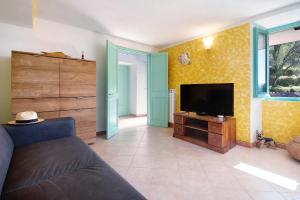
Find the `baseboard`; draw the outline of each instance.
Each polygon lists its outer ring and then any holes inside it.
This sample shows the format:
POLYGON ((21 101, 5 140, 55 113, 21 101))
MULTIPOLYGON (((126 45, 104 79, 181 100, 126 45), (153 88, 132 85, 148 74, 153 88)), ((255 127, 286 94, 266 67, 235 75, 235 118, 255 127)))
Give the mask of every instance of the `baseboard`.
POLYGON ((105 135, 106 133, 106 131, 104 130, 102 131, 100 131, 96 132, 97 137, 98 136, 105 135))
POLYGON ((280 143, 276 143, 276 146, 279 148, 287 150, 286 149, 286 144, 280 143))
POLYGON ((146 117, 148 115, 146 114, 137 114, 139 115, 134 114, 130 114, 130 116, 139 117, 146 117))
POLYGON ((236 144, 242 146, 249 148, 255 147, 255 143, 251 143, 243 141, 238 140, 237 139, 236 144))
MULTIPOLYGON (((249 148, 252 148, 256 146, 254 141, 254 143, 251 143, 244 141, 237 140, 236 143, 238 145, 249 148)), ((276 147, 282 149, 286 150, 286 144, 280 143, 276 143, 276 147)), ((105 129, 104 131, 102 131, 96 132, 97 137, 98 136, 105 135, 106 133, 105 129)), ((175 127, 174 126, 174 123, 168 122, 168 126, 171 128, 175 127)))
MULTIPOLYGON (((236 141, 237 145, 238 145, 250 148, 252 148, 256 146, 254 141, 254 143, 251 143, 243 141, 238 140, 236 141)), ((286 144, 280 143, 276 143, 276 147, 282 149, 286 150, 286 144)))

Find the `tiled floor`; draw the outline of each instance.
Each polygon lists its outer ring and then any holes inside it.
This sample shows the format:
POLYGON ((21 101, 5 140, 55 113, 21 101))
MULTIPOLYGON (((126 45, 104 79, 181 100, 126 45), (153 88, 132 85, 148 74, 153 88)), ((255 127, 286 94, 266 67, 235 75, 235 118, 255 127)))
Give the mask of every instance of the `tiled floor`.
MULTIPOLYGON (((285 188, 239 170, 233 167, 241 162, 254 167, 268 171, 273 173, 296 181, 295 184, 300 183, 300 163, 291 159, 286 151, 279 149, 275 150, 269 149, 251 149, 237 146, 225 154, 220 154, 206 149, 180 140, 172 137, 172 129, 161 128, 142 126, 122 129, 115 137, 108 141, 103 137, 99 137, 94 145, 91 146, 94 150, 148 199, 166 199, 217 200, 221 199, 244 200, 300 200, 300 188, 299 184, 295 190, 285 188)), ((288 182, 281 181, 284 185, 288 186, 288 182)), ((274 177, 269 175, 268 179, 274 177)))
POLYGON ((119 117, 119 129, 123 130, 124 129, 133 128, 138 126, 142 126, 147 124, 147 116, 141 116, 139 117, 131 116, 132 115, 128 116, 119 117))

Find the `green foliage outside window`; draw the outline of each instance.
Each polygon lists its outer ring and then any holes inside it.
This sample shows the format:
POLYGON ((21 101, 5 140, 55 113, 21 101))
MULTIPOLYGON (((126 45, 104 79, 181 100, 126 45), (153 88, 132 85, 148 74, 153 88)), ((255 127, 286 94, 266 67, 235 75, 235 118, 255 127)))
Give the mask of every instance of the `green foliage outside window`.
POLYGON ((270 61, 269 66, 269 78, 270 95, 273 97, 300 97, 300 41, 293 42, 287 43, 270 46, 269 52, 270 54, 269 59, 270 61))

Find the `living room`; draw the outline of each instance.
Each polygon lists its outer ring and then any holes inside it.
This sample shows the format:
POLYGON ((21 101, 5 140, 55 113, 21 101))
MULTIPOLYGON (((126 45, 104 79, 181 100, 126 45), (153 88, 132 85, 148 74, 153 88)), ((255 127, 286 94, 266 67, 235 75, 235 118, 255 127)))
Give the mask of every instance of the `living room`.
MULTIPOLYGON (((0 124, 0 197, 4 199, 250 199, 294 199, 300 199, 299 183, 300 179, 299 167, 300 105, 300 2, 296 0, 268 1, 188 1, 93 1, 80 2, 56 0, 52 1, 38 0, 28 1, 13 0, 1 2, 0 10, 0 124), (120 66, 127 66, 129 71, 135 66, 136 74, 136 88, 140 87, 141 94, 132 95, 133 89, 124 88, 126 81, 120 78, 120 66), (140 69, 138 64, 120 57, 120 53, 141 60, 146 66, 140 69), (128 103, 123 110, 120 103, 123 97, 131 99, 134 95, 135 100, 128 103), (140 100, 142 111, 137 111, 140 100)), ((127 82, 134 81, 133 76, 127 75, 127 82)))

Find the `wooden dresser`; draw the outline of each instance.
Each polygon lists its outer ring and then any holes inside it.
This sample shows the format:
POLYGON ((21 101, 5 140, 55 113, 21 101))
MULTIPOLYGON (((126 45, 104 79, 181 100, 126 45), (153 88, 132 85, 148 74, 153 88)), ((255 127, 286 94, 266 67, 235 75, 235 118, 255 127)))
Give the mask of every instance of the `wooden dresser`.
POLYGON ((217 117, 209 116, 202 116, 191 113, 183 112, 185 113, 176 113, 174 116, 174 132, 173 137, 179 138, 197 145, 199 145, 221 153, 225 153, 230 149, 235 146, 236 142, 235 123, 235 118, 231 117, 230 118, 226 118, 221 122, 217 117))
POLYGON ((96 62, 87 60, 68 58, 52 57, 34 53, 12 51, 11 65, 12 67, 11 77, 12 99, 11 111, 13 116, 17 113, 22 111, 31 110, 36 111, 41 118, 47 119, 61 117, 73 117, 76 121, 77 136, 89 143, 94 143, 96 136, 96 62))

